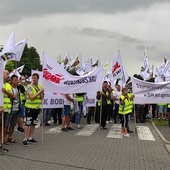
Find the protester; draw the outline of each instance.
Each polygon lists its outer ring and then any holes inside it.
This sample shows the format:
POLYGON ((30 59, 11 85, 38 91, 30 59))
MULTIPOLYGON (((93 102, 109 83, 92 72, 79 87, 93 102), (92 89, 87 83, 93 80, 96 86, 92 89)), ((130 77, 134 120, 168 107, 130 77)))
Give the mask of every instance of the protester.
POLYGON ((107 89, 108 85, 108 82, 106 81, 104 81, 102 87, 102 92, 98 91, 100 92, 97 92, 97 100, 101 100, 102 107, 101 118, 101 125, 100 123, 101 128, 105 130, 106 129, 108 129, 104 126, 106 126, 106 122, 108 109, 107 100, 110 100, 111 98, 111 94, 108 88, 107 89))
POLYGON ((74 96, 78 102, 79 110, 80 111, 76 112, 76 118, 75 116, 77 128, 80 129, 82 128, 80 124, 81 122, 81 118, 83 115, 82 114, 83 106, 83 102, 85 93, 76 93, 74 96))
POLYGON ((62 112, 63 108, 54 108, 53 111, 53 115, 54 125, 58 124, 57 123, 57 119, 60 126, 62 123, 62 117, 61 119, 62 115, 62 112))
POLYGON ((4 77, 4 84, 2 89, 3 93, 3 97, 4 105, 3 104, 4 112, 4 144, 9 145, 9 143, 7 137, 8 122, 8 118, 7 120, 9 114, 11 113, 12 105, 11 99, 13 98, 12 89, 11 85, 8 83, 9 79, 9 72, 6 70, 5 69, 3 73, 4 77))
MULTIPOLYGON (((111 99, 107 99, 107 104, 108 108, 107 115, 107 119, 106 123, 113 123, 113 121, 111 120, 113 117, 112 112, 113 114, 113 100, 111 99)), ((112 83, 108 82, 108 88, 110 92, 111 94, 113 90, 113 88, 112 90, 111 84, 112 83)))
POLYGON ((121 89, 120 85, 118 84, 119 82, 117 79, 115 86, 116 89, 112 92, 112 98, 115 103, 114 108, 114 123, 117 123, 118 121, 118 115, 119 109, 120 97, 122 93, 120 89, 121 89))
POLYGON ((130 101, 129 105, 130 111, 130 113, 128 113, 128 121, 127 132, 129 133, 133 133, 132 129, 131 131, 130 128, 130 124, 131 116, 133 115, 134 109, 134 104, 133 100, 135 96, 132 92, 132 88, 129 88, 128 93, 127 94, 130 101))
POLYGON ((19 115, 18 122, 18 126, 17 130, 18 132, 23 134, 24 132, 24 126, 25 110, 26 94, 26 83, 25 76, 22 75, 20 78, 20 82, 18 86, 20 91, 20 106, 19 115))
POLYGON ((159 121, 162 115, 163 120, 168 120, 167 111, 167 104, 163 103, 159 103, 158 105, 159 107, 158 119, 159 121))
POLYGON ((127 91, 128 93, 127 88, 122 88, 122 95, 120 97, 119 111, 120 117, 121 115, 122 128, 121 132, 124 137, 130 137, 130 136, 127 131, 128 125, 128 120, 129 122, 128 115, 130 112, 131 114, 131 108, 129 107, 130 105, 130 100, 127 93, 127 91))
POLYGON ((43 109, 43 126, 51 126, 49 122, 49 121, 51 118, 52 112, 52 108, 45 108, 47 109, 43 109))
POLYGON ((70 94, 65 94, 64 97, 64 108, 62 120, 62 126, 61 131, 66 132, 68 132, 68 130, 74 130, 74 129, 70 127, 70 114, 69 116, 71 109, 71 102, 74 102, 74 100, 71 96, 70 94))
POLYGON ((38 83, 39 79, 39 74, 35 73, 32 76, 32 84, 28 85, 27 88, 27 96, 25 105, 26 107, 26 120, 24 132, 24 138, 22 144, 23 146, 27 146, 29 144, 27 143, 37 144, 37 141, 34 139, 33 138, 35 127, 38 121, 37 119, 42 107, 42 100, 44 96, 44 90, 42 86, 38 83))
POLYGON ((13 96, 12 101, 12 108, 11 113, 7 115, 7 127, 9 127, 9 135, 8 142, 13 143, 17 143, 17 142, 13 137, 14 127, 16 126, 18 119, 18 117, 20 109, 20 101, 19 92, 20 94, 18 83, 18 76, 14 75, 12 75, 11 78, 11 83, 13 96))

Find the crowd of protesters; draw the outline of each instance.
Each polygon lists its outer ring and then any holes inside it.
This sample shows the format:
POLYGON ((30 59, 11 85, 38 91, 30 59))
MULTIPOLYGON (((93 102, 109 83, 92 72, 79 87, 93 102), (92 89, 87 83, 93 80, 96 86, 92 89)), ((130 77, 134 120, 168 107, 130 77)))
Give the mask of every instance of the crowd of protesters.
MULTIPOLYGON (((41 126, 52 126, 50 121, 53 116, 53 121, 54 125, 59 124, 61 127, 61 131, 66 132, 70 130, 75 130, 70 126, 70 122, 76 123, 76 128, 81 129, 81 119, 84 115, 87 119, 87 124, 91 124, 93 122, 98 123, 101 130, 107 130, 107 123, 113 123, 115 124, 120 123, 122 128, 121 130, 122 136, 126 137, 130 137, 129 133, 133 133, 129 126, 130 124, 130 120, 134 119, 138 123, 143 123, 147 122, 147 118, 154 118, 156 117, 160 120, 168 120, 168 114, 170 110, 170 105, 162 103, 156 104, 142 104, 134 105, 133 98, 134 100, 135 95, 134 95, 130 83, 127 87, 121 88, 121 85, 117 79, 113 89, 110 82, 104 81, 102 85, 102 91, 98 91, 96 94, 97 101, 95 106, 87 108, 87 114, 83 114, 84 107, 83 102, 86 98, 86 93, 66 94, 64 96, 64 108, 47 109, 43 109, 43 117, 41 122, 41 126), (152 109, 151 113, 150 111, 151 107, 152 109)), ((12 75, 10 78, 8 70, 4 70, 4 85, 2 89, 4 102, 4 105, 0 107, 0 148, 2 151, 2 142, 4 145, 8 145, 11 143, 18 143, 17 139, 13 139, 13 135, 15 127, 19 133, 23 134, 23 138, 22 145, 27 147, 29 143, 38 144, 34 137, 35 126, 37 125, 39 115, 42 111, 42 103, 44 96, 44 90, 41 84, 39 84, 39 76, 36 72, 32 76, 32 82, 25 76, 17 77, 17 75, 12 75), (4 135, 2 140, 2 130, 4 135), (2 122, 5 125, 2 128, 2 122), (2 121, 2 113, 4 118, 2 121)))

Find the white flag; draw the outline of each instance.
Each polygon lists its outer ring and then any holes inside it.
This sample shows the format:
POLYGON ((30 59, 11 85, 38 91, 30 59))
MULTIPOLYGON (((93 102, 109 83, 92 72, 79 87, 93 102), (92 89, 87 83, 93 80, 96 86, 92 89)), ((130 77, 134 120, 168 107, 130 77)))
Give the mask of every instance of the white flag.
POLYGON ((82 67, 77 70, 76 73, 81 76, 86 74, 92 71, 92 69, 91 60, 89 60, 85 62, 82 67))
POLYGON ((17 43, 16 44, 15 46, 16 50, 16 57, 13 59, 12 60, 20 61, 21 58, 26 44, 27 43, 27 39, 25 39, 17 43))
POLYGON ((121 78, 122 80, 123 72, 123 67, 121 58, 120 53, 119 49, 118 51, 114 57, 113 59, 112 68, 112 78, 111 78, 114 83, 114 79, 115 80, 119 78, 121 78))
POLYGON ((43 56, 43 83, 44 89, 50 89, 47 91, 51 92, 68 93, 80 93, 89 92, 100 91, 102 88, 102 67, 100 67, 89 73, 85 75, 81 76, 74 76, 68 73, 65 69, 52 59, 50 58, 44 53, 43 56))
POLYGON ((1 60, 3 61, 7 61, 11 59, 14 59, 15 57, 16 51, 15 46, 15 42, 14 31, 12 31, 3 49, 0 55, 1 55, 1 60))

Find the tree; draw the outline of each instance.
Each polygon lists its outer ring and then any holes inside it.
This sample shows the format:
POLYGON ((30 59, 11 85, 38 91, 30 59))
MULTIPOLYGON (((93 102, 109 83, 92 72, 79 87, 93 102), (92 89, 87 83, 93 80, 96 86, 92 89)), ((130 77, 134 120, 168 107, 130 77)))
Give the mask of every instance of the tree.
POLYGON ((31 70, 40 70, 38 71, 42 70, 42 66, 40 61, 40 57, 35 47, 30 47, 30 49, 26 43, 26 46, 25 46, 23 54, 19 63, 18 62, 18 66, 25 65, 23 72, 23 74, 30 75, 31 75, 31 70))
POLYGON ((10 72, 11 72, 15 69, 14 62, 12 61, 8 61, 5 67, 5 69, 9 71, 10 72))

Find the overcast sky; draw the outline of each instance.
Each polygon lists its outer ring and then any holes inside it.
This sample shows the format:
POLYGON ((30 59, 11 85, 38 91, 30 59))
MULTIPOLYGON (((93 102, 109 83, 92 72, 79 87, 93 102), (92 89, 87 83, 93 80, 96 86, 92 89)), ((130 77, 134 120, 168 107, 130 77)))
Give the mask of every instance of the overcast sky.
POLYGON ((42 52, 44 51, 50 56, 56 59, 59 55, 64 56, 68 51, 73 57, 80 52, 84 60, 92 56, 96 59, 100 57, 104 65, 108 59, 110 64, 117 50, 120 50, 123 63, 127 70, 128 74, 139 73, 141 64, 143 63, 144 53, 144 47, 148 45, 148 57, 151 65, 160 66, 163 57, 167 56, 168 59, 170 55, 170 10, 170 0, 118 0, 47 0, 31 0, 27 1, 13 0, 0 0, 0 45, 5 43, 12 30, 15 31, 16 42, 28 37, 28 45, 37 48, 39 54, 42 56, 42 52))

